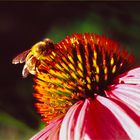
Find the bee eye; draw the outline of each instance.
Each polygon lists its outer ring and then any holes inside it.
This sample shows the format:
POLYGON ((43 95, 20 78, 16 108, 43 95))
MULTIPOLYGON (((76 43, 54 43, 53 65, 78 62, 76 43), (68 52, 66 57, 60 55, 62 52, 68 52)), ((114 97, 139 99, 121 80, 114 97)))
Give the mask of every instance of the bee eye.
POLYGON ((54 43, 51 39, 47 38, 48 39, 44 39, 45 44, 46 42, 47 49, 49 49, 53 50, 54 48, 54 43))

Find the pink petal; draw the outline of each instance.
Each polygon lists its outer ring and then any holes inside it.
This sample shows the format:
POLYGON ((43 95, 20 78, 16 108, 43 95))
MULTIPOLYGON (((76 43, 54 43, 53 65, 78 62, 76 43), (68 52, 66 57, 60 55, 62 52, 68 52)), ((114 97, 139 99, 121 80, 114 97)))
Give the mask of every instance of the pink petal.
MULTIPOLYGON (((95 100, 97 99, 93 100, 90 107, 90 111, 87 117, 88 122, 87 123, 86 125, 89 126, 86 129, 86 133, 87 133, 90 139, 90 140, 94 139, 101 140, 99 139, 107 140, 124 139, 129 139, 129 138, 125 131, 122 127, 119 121, 116 117, 110 110, 110 109, 105 106, 98 101, 99 100, 95 100)), ((105 98, 103 97, 102 97, 103 99, 105 98)))
MULTIPOLYGON (((76 134, 75 133, 75 126, 77 123, 77 118, 81 109, 82 105, 83 105, 83 101, 80 101, 78 102, 70 108, 63 120, 62 123, 60 131, 60 140, 62 139, 67 140, 73 140, 76 134)), ((78 132, 79 134, 79 131, 78 132)))
POLYGON ((106 91, 106 95, 111 98, 119 100, 123 103, 124 103, 131 109, 140 117, 140 86, 128 84, 118 84, 118 85, 110 87, 110 91, 106 91))
POLYGON ((136 67, 138 68, 135 68, 121 75, 119 75, 118 79, 119 83, 135 84, 140 84, 140 67, 136 67))
POLYGON ((119 122, 110 110, 108 109, 98 101, 95 99, 93 100, 89 99, 84 100, 86 101, 81 101, 75 104, 73 109, 73 106, 67 113, 62 123, 62 125, 60 131, 60 140, 62 139, 65 140, 85 140, 104 139, 110 140, 115 139, 120 139, 118 138, 125 139, 123 138, 127 139, 129 138, 119 122))
MULTIPOLYGON (((137 124, 126 112, 121 106, 121 104, 119 101, 118 103, 113 101, 113 100, 102 97, 101 96, 97 96, 97 100, 103 105, 109 109, 112 113, 114 117, 118 120, 123 128, 126 132, 130 139, 138 140, 140 137, 140 126, 138 125, 137 124)), ((109 118, 109 123, 110 121, 110 116, 109 118)), ((116 130, 118 131, 117 128, 116 130)))
MULTIPOLYGON (((74 132, 74 140, 84 140, 85 138, 87 125, 86 124, 88 120, 87 119, 87 115, 89 115, 90 100, 86 99, 77 117, 77 119, 74 132)), ((88 127, 90 127, 89 125, 88 127)))
POLYGON ((57 120, 56 120, 52 122, 42 130, 32 137, 30 140, 58 140, 59 138, 58 139, 59 135, 59 131, 62 120, 62 118, 57 120))

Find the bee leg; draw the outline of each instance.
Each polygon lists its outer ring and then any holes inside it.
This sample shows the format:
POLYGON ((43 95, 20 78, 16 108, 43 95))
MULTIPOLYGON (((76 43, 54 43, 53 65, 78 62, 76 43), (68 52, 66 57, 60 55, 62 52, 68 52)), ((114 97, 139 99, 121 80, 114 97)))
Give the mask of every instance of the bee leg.
POLYGON ((27 65, 25 64, 23 68, 22 73, 23 78, 26 78, 29 74, 29 70, 27 69, 27 65))
POLYGON ((39 72, 38 66, 39 67, 41 63, 38 59, 37 61, 36 59, 35 68, 36 73, 40 73, 39 72))

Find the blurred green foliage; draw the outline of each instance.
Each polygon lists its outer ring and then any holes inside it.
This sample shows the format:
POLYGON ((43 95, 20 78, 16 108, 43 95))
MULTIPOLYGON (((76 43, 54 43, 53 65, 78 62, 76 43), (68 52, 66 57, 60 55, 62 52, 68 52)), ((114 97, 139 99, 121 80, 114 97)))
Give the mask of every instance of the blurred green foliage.
POLYGON ((70 35, 76 32, 85 33, 85 32, 96 33, 102 35, 102 34, 107 36, 119 42, 123 45, 122 46, 126 47, 129 52, 133 52, 136 57, 140 59, 139 53, 139 49, 138 45, 140 44, 140 27, 139 29, 140 21, 140 11, 136 11, 139 10, 136 8, 139 8, 132 5, 131 7, 128 3, 123 7, 122 5, 122 9, 117 8, 117 7, 113 9, 112 7, 108 5, 102 6, 101 7, 104 13, 100 13, 99 11, 94 10, 95 7, 93 5, 89 6, 92 7, 89 11, 89 13, 81 19, 82 18, 77 18, 77 20, 72 20, 70 23, 69 21, 65 23, 66 24, 61 23, 61 18, 60 21, 53 24, 47 33, 46 37, 48 37, 52 39, 56 42, 60 41, 62 39, 66 37, 64 36, 70 35))
POLYGON ((8 114, 4 113, 5 112, 0 112, 0 140, 28 140, 35 132, 36 131, 30 128, 26 125, 20 121, 19 121, 13 117, 8 114))
POLYGON ((101 34, 103 33, 103 30, 102 25, 100 20, 100 16, 96 15, 97 14, 92 14, 92 16, 88 15, 82 19, 78 19, 67 23, 68 24, 63 25, 63 23, 55 23, 55 25, 52 25, 52 26, 47 33, 47 35, 46 36, 53 39, 56 43, 57 42, 64 38, 68 35, 70 35, 77 32, 79 33, 83 33, 87 32, 101 34))

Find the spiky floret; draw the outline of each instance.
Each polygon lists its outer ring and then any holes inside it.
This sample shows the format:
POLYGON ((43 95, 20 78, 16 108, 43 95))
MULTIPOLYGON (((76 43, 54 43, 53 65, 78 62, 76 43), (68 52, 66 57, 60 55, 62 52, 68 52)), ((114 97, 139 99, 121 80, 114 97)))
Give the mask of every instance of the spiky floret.
POLYGON ((46 56, 46 58, 39 67, 39 71, 36 76, 35 83, 36 83, 35 88, 37 92, 35 96, 39 102, 36 105, 38 110, 43 117, 43 121, 47 123, 56 118, 64 115, 69 108, 78 100, 83 100, 87 98, 93 98, 97 94, 102 96, 106 96, 105 91, 107 88, 107 86, 112 84, 116 76, 128 70, 131 65, 133 61, 133 56, 128 54, 125 50, 119 50, 119 44, 103 36, 100 36, 96 34, 91 34, 87 33, 83 34, 85 35, 76 33, 71 36, 66 37, 66 38, 55 45, 55 50, 51 52, 50 56, 46 56))

